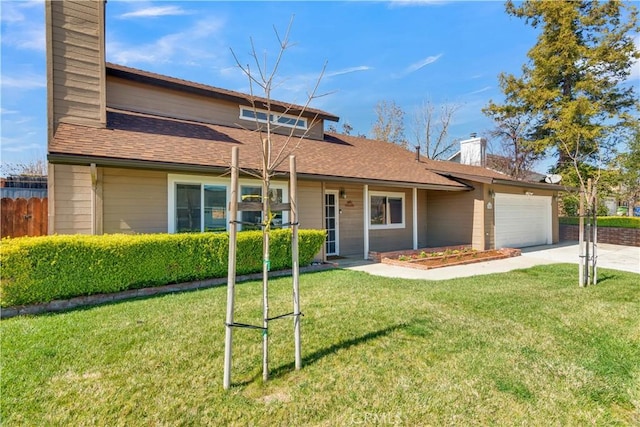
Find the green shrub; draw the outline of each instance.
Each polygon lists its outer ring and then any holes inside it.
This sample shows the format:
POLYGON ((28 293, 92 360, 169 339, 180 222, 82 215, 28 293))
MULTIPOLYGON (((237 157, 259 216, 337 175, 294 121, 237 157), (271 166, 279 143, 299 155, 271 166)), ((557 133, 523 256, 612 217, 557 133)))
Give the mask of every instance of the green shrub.
MULTIPOLYGON (((0 246, 0 307, 47 302, 54 300, 98 293, 108 293, 131 289, 227 276, 229 237, 227 233, 188 233, 190 234, 106 235, 102 236, 66 235, 4 239, 0 246)), ((262 271, 262 232, 238 232, 236 274, 244 274, 262 271)), ((291 267, 291 230, 277 230, 270 233, 271 270, 276 270, 291 267)), ((309 264, 324 242, 325 232, 318 230, 299 230, 299 262, 301 266, 309 264)))
MULTIPOLYGON (((607 216, 597 217, 597 223, 598 227, 612 227, 627 228, 640 229, 640 217, 627 217, 607 216)), ((572 225, 579 225, 579 217, 559 217, 559 224, 572 225)))

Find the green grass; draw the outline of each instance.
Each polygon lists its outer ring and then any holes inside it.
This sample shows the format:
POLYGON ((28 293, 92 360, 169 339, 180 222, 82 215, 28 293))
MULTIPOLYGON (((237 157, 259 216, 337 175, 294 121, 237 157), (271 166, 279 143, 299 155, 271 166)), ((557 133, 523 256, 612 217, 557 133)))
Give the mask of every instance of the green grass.
MULTIPOLYGON (((226 291, 224 287, 126 302, 59 314, 5 320, 0 323, 2 359, 1 407, 2 425, 399 425, 637 425, 640 421, 640 275, 601 269, 601 284, 584 289, 578 288, 575 265, 553 265, 496 275, 437 282, 389 279, 341 269, 301 276, 303 370, 293 370, 293 342, 291 318, 273 322, 271 330, 271 381, 261 382, 261 332, 236 329, 234 336, 233 388, 226 392, 222 388, 226 291)), ((237 322, 260 323, 261 282, 240 283, 237 290, 237 322)), ((273 315, 291 311, 291 280, 285 278, 272 281, 271 306, 273 315)))

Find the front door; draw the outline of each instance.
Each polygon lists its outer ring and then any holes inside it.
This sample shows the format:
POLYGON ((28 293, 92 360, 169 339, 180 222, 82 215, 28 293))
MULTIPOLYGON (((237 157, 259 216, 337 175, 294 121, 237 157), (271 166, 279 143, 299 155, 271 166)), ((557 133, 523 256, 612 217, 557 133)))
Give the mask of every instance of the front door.
POLYGON ((327 232, 326 246, 325 249, 326 255, 339 255, 339 231, 338 220, 339 210, 338 191, 325 191, 325 228, 327 232))

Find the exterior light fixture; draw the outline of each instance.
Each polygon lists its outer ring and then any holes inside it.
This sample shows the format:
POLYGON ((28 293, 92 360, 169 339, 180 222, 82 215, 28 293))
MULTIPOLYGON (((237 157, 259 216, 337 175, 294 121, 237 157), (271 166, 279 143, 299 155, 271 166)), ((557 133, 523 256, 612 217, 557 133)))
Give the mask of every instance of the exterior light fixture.
POLYGON ((346 199, 347 196, 346 191, 344 188, 340 188, 339 192, 340 198, 346 199))

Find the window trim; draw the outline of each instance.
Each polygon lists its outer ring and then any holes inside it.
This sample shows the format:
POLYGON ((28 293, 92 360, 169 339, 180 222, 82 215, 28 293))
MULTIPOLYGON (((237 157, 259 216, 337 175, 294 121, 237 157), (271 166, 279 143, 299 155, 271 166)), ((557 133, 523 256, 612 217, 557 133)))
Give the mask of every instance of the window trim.
POLYGON ((368 225, 370 230, 402 229, 406 228, 406 202, 405 204, 406 194, 402 192, 372 191, 369 191, 368 198, 369 213, 368 216, 368 225), (388 222, 390 213, 388 198, 401 199, 402 207, 402 223, 371 224, 371 201, 372 197, 386 197, 387 199, 385 212, 387 217, 386 219, 388 222))
MULTIPOLYGON (((270 116, 271 116, 270 122, 272 125, 303 130, 308 130, 308 122, 307 118, 297 116, 288 114, 279 114, 271 112, 270 116), (296 125, 285 123, 279 121, 281 118, 292 119, 297 123, 296 125)), ((267 123, 267 119, 262 119, 255 117, 256 113, 262 113, 266 115, 270 113, 266 110, 241 106, 240 107, 239 119, 250 121, 256 121, 260 123, 267 123), (251 117, 243 115, 245 111, 250 113, 251 117)))
MULTIPOLYGON (((229 230, 228 220, 230 220, 229 202, 231 197, 231 183, 229 179, 198 175, 167 174, 167 185, 168 189, 167 198, 167 232, 171 234, 176 233, 176 216, 177 184, 196 184, 200 185, 201 208, 201 233, 204 228, 204 193, 203 189, 205 185, 224 186, 226 189, 226 198, 227 202, 226 213, 227 220, 226 229, 229 230)), ((288 182, 284 181, 272 181, 271 185, 271 189, 278 189, 282 190, 283 203, 289 203, 289 191, 288 182)), ((262 182, 255 179, 238 179, 238 187, 249 186, 262 187, 262 182)), ((282 223, 289 223, 289 211, 282 211, 282 223)), ((242 212, 238 210, 236 220, 241 222, 242 212)), ((238 190, 238 202, 241 201, 241 192, 238 190)))

